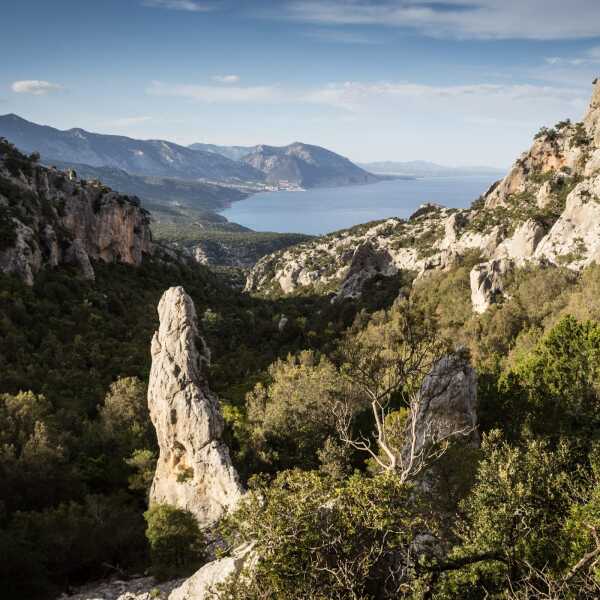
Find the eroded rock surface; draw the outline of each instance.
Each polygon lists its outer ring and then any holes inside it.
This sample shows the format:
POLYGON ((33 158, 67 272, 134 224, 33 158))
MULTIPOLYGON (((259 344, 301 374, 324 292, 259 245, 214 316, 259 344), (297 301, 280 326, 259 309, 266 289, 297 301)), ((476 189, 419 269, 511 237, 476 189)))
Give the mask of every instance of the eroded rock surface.
POLYGON ((4 141, 0 140, 0 227, 3 239, 0 243, 0 271, 17 275, 29 285, 33 284, 35 275, 42 267, 55 267, 61 264, 74 264, 85 279, 94 279, 94 273, 91 261, 118 262, 139 266, 144 255, 153 251, 150 229, 150 217, 148 212, 141 208, 137 198, 119 194, 97 182, 87 182, 77 179, 75 174, 41 166, 21 154, 4 141))
POLYGON ((151 418, 156 429, 160 452, 150 497, 152 503, 167 503, 191 511, 196 517, 201 527, 209 527, 215 524, 225 512, 236 505, 242 493, 237 474, 231 462, 227 447, 221 439, 223 422, 218 399, 209 389, 203 372, 210 359, 209 352, 199 332, 194 304, 182 287, 174 287, 165 292, 158 306, 160 326, 152 341, 152 363, 148 393, 148 400, 151 418))
POLYGON ((420 391, 421 402, 417 416, 416 435, 417 442, 416 447, 417 451, 427 443, 434 443, 454 435, 468 440, 474 444, 479 445, 479 436, 477 428, 478 418, 477 375, 466 359, 458 355, 449 355, 440 359, 425 378, 420 391))

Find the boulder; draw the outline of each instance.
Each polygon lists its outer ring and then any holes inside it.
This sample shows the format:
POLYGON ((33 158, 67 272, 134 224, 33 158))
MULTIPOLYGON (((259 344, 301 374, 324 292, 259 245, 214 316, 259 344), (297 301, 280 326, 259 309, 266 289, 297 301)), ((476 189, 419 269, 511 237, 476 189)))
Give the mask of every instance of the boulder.
POLYGON ((165 292, 158 306, 160 325, 152 340, 152 364, 148 392, 148 401, 151 418, 156 430, 159 447, 159 457, 150 495, 150 503, 165 503, 192 511, 202 528, 211 527, 230 509, 236 505, 242 493, 237 474, 231 462, 227 446, 222 440, 223 422, 218 399, 210 390, 203 372, 210 360, 209 352, 199 332, 194 304, 182 287, 172 287, 165 292))
POLYGON ((471 298, 473 310, 478 313, 483 313, 495 302, 498 297, 503 295, 504 289, 504 275, 513 268, 510 260, 501 258, 478 264, 471 270, 470 275, 471 298))
POLYGON ((180 586, 171 592, 168 600, 207 600, 216 598, 213 593, 218 585, 231 577, 238 577, 244 568, 251 569, 256 557, 253 551, 253 544, 245 544, 233 551, 231 555, 206 564, 180 586))
POLYGON ((370 279, 379 274, 389 276, 397 272, 393 258, 387 250, 378 248, 369 241, 366 242, 357 247, 353 255, 351 264, 335 298, 337 300, 345 298, 356 298, 361 295, 364 284, 370 279))
POLYGON ((504 240, 496 249, 494 257, 499 259, 503 258, 508 259, 513 259, 520 263, 532 257, 538 245, 546 233, 544 227, 538 222, 530 218, 519 226, 511 237, 504 240))

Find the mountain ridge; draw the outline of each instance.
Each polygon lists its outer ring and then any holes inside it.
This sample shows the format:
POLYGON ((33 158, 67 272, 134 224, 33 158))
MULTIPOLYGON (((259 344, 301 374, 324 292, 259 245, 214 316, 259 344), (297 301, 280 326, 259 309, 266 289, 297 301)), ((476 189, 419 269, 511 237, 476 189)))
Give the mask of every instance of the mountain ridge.
POLYGON ((376 174, 383 174, 404 176, 423 177, 462 176, 481 175, 494 175, 503 176, 507 170, 493 167, 473 165, 473 166, 456 167, 441 165, 432 161, 420 160, 414 160, 412 161, 377 161, 366 163, 356 163, 363 168, 376 174))
POLYGON ((185 179, 216 179, 228 181, 250 181, 259 182, 264 179, 264 175, 250 166, 227 158, 219 154, 195 150, 164 140, 138 140, 125 136, 94 133, 77 127, 66 130, 60 130, 49 126, 36 124, 12 113, 0 116, 0 136, 10 139, 22 152, 38 152, 45 161, 53 160, 86 164, 92 167, 116 167, 135 175, 173 177, 185 179))
POLYGON ((351 185, 375 183, 381 180, 378 176, 371 174, 353 163, 349 159, 322 147, 298 142, 293 143, 283 147, 264 145, 255 146, 254 152, 243 157, 243 161, 253 167, 265 173, 267 183, 282 182, 301 187, 332 187, 342 185, 351 185))
POLYGON ((561 121, 553 128, 542 128, 536 136, 530 149, 518 158, 504 179, 494 184, 468 209, 456 210, 433 204, 424 205, 406 221, 395 218, 361 225, 314 240, 261 259, 247 277, 246 291, 267 294, 290 294, 301 288, 313 288, 317 291, 336 293, 336 297, 358 297, 365 281, 376 276, 392 276, 401 271, 412 272, 419 278, 431 272, 452 268, 468 255, 476 255, 478 259, 470 274, 472 309, 479 314, 504 297, 506 282, 514 271, 525 266, 562 267, 577 272, 600 260, 600 84, 596 79, 588 110, 582 122, 561 121))

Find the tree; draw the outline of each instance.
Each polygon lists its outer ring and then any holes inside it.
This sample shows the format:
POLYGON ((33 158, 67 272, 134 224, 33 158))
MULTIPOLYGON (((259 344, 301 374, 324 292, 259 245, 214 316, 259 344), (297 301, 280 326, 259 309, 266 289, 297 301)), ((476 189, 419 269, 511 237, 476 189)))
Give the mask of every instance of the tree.
MULTIPOLYGON (((368 435, 361 433, 357 436, 352 430, 357 409, 344 397, 335 404, 334 411, 341 440, 355 449, 366 453, 382 470, 396 473, 402 482, 408 481, 444 452, 451 438, 469 433, 462 428, 437 435, 431 430, 422 430, 422 416, 428 403, 433 400, 432 394, 444 394, 444 386, 434 385, 426 393, 422 387, 423 380, 450 350, 449 344, 440 338, 434 323, 407 301, 399 301, 388 314, 380 315, 356 335, 348 337, 342 345, 342 373, 352 386, 361 392, 370 411, 373 429, 368 435)), ((447 360, 448 372, 444 374, 449 377, 451 369, 458 368, 459 361, 447 360)))
POLYGON ((270 383, 266 387, 260 383, 246 396, 247 414, 251 432, 250 437, 254 450, 263 461, 275 467, 283 468, 295 466, 313 468, 318 465, 317 452, 329 436, 335 433, 335 421, 333 415, 333 405, 342 394, 351 402, 352 391, 333 363, 325 357, 320 358, 311 351, 304 351, 295 356, 289 356, 285 361, 279 360, 269 367, 270 383))
POLYGON ((530 581, 532 572, 549 568, 553 570, 562 567, 568 545, 563 532, 563 526, 573 501, 573 477, 570 472, 569 448, 563 443, 553 450, 544 442, 532 440, 522 447, 513 446, 502 440, 501 432, 495 431, 484 437, 482 446, 483 458, 480 462, 474 486, 458 512, 464 516, 458 521, 455 531, 461 541, 449 556, 450 562, 462 561, 464 568, 445 573, 442 584, 443 598, 464 597, 483 597, 483 590, 500 592, 507 589, 521 589, 530 581), (475 560, 485 556, 485 561, 475 560))
POLYGON ((250 491, 241 502, 239 509, 225 520, 223 531, 230 544, 252 543, 256 559, 240 578, 223 586, 218 597, 237 600, 280 600, 378 599, 383 600, 408 597, 414 587, 416 574, 419 570, 419 549, 413 542, 417 536, 433 529, 433 523, 426 523, 410 501, 411 491, 394 474, 385 473, 372 477, 356 474, 342 482, 317 472, 294 471, 280 472, 272 483, 262 477, 253 479, 250 491))
POLYGON ((118 441, 127 451, 131 452, 136 449, 147 448, 152 448, 156 446, 154 430, 150 421, 147 402, 147 386, 134 376, 119 379, 112 384, 99 411, 101 423, 106 434, 118 441))

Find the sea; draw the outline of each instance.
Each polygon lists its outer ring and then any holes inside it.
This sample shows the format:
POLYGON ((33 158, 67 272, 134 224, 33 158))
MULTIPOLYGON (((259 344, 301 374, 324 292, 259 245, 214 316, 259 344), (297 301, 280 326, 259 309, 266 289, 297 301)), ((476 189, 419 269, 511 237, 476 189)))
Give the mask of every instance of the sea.
POLYGON ((259 193, 234 203, 221 213, 229 220, 257 231, 289 232, 319 235, 351 227, 358 224, 391 217, 407 218, 423 203, 430 202, 453 208, 465 208, 487 190, 498 177, 477 175, 473 176, 443 177, 386 180, 374 184, 327 188, 320 188, 303 191, 279 191, 259 193))

